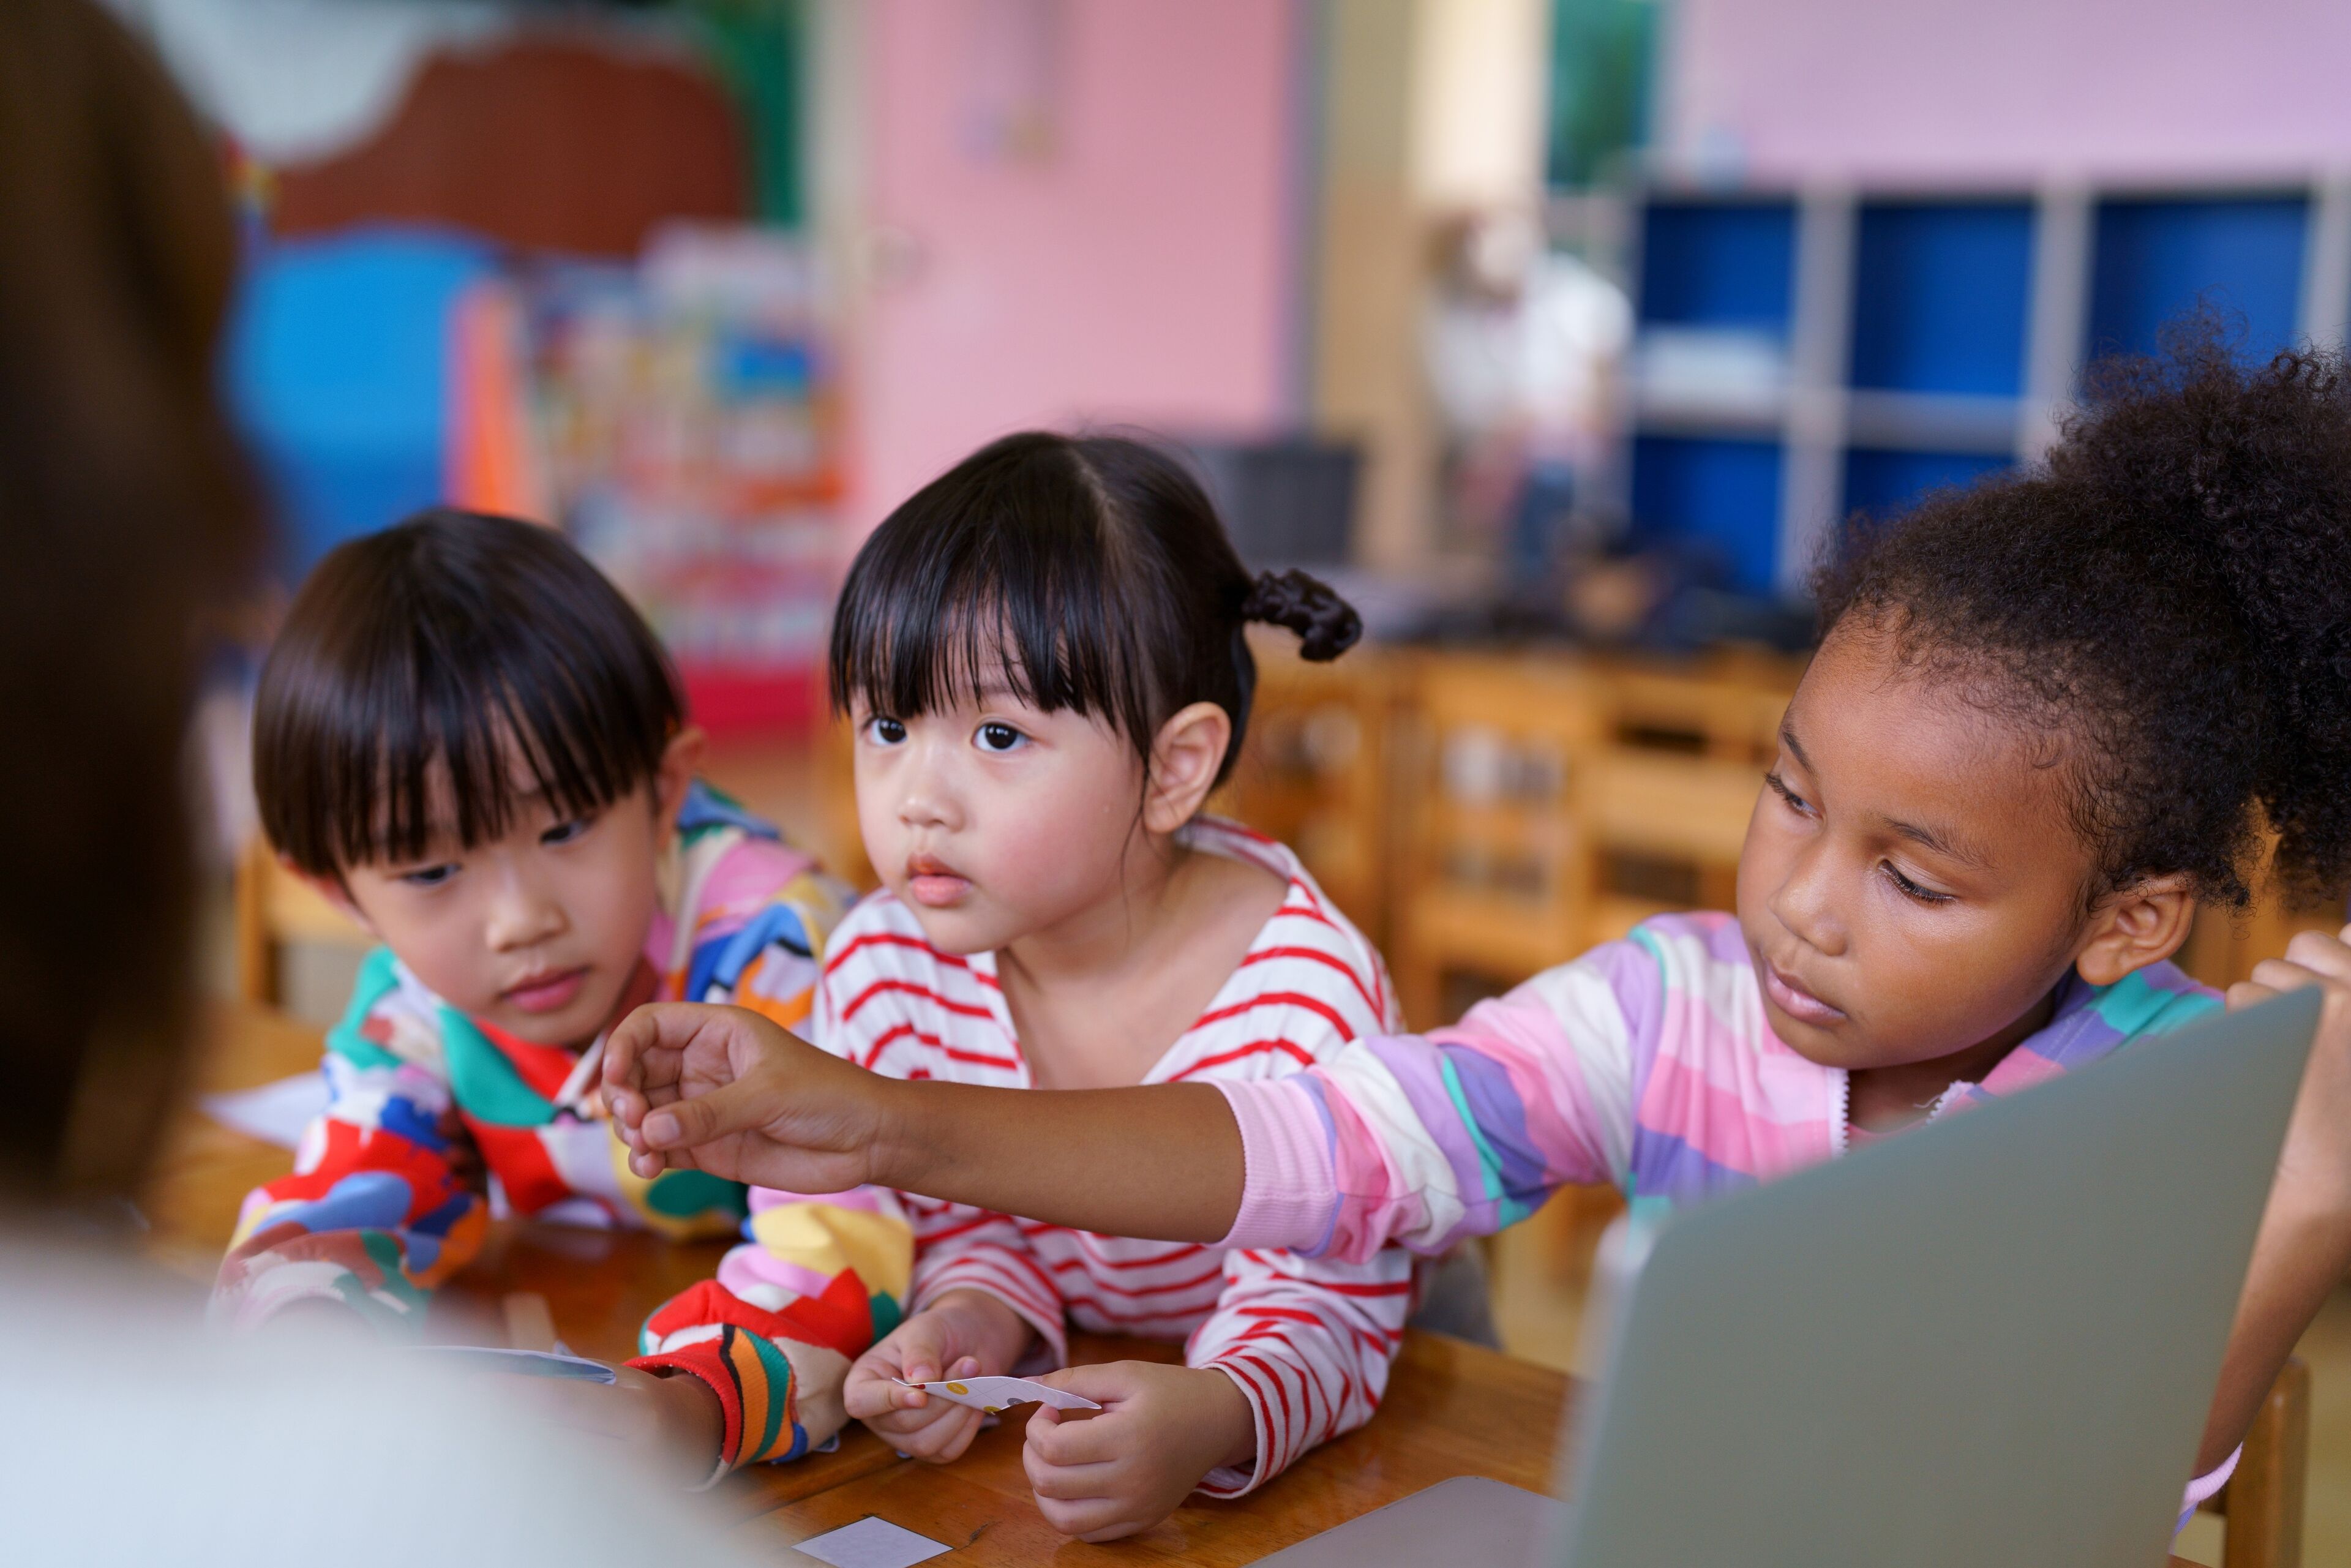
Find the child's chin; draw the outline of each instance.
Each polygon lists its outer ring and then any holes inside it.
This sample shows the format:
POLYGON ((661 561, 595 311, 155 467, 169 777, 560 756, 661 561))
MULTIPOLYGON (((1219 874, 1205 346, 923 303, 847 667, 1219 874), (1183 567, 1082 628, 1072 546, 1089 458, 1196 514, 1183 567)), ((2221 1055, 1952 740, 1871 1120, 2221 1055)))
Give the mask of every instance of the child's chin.
POLYGON ((1820 1066, 1848 1070, 1864 1068, 1873 1065, 1867 1042, 1851 1039, 1844 1027, 1832 1028, 1808 1023, 1791 1018, 1767 1000, 1765 1004, 1766 1016, 1777 1039, 1799 1055, 1820 1066))
POLYGON ((927 908, 906 900, 906 907, 913 913, 927 944, 937 952, 950 956, 966 957, 975 954, 995 950, 1019 936, 1019 931, 1006 929, 1004 922, 971 906, 971 902, 948 909, 927 908))
POLYGON ((481 1015, 507 1033, 530 1044, 569 1048, 585 1043, 603 1027, 618 998, 592 995, 587 988, 561 1008, 536 1013, 505 1003, 481 1015))

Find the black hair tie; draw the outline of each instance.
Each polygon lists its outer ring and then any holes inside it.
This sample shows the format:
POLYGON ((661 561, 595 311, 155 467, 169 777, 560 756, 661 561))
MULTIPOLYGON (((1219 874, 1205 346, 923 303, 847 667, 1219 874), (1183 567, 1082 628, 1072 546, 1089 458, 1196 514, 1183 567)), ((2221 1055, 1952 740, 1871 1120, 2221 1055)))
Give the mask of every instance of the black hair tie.
POLYGON ((1327 662, 1337 657, 1359 641, 1364 628, 1358 612, 1326 584, 1300 570, 1260 573, 1241 608, 1242 620, 1288 627, 1301 637, 1301 656, 1311 662, 1327 662))

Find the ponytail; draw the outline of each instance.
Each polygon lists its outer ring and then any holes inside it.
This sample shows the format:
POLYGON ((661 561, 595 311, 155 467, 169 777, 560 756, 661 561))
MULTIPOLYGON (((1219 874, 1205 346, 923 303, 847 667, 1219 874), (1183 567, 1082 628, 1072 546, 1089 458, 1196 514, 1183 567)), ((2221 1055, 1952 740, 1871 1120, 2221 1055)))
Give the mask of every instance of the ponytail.
POLYGON ((1300 570, 1260 573, 1240 610, 1242 621, 1284 626, 1300 635, 1300 655, 1311 663, 1335 660, 1360 639, 1363 629, 1360 614, 1328 585, 1300 570))

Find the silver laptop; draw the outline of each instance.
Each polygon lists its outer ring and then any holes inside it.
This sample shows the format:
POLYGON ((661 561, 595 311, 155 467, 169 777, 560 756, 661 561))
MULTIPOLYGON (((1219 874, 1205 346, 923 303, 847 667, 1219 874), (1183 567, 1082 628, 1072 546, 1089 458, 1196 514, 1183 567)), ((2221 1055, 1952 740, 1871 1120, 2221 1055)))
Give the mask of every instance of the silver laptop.
POLYGON ((1380 1568, 1425 1563, 1567 1564, 1571 1568, 1754 1568, 1761 1564, 2140 1568, 2164 1560, 2317 1017, 2317 993, 2307 990, 2133 1045, 2106 1062, 1666 1222, 1616 1308, 1604 1381, 1591 1396, 1563 1479, 1573 1507, 1480 1477, 1447 1480, 1262 1561, 1280 1568, 1380 1568))

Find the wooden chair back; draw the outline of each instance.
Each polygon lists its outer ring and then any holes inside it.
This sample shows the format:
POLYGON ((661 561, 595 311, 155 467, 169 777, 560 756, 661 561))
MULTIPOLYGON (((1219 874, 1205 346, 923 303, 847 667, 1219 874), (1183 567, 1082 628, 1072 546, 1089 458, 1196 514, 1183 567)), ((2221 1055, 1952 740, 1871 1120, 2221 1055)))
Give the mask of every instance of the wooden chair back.
POLYGON ((283 1004, 280 948, 291 943, 318 943, 357 949, 369 946, 371 939, 326 899, 283 867, 266 841, 256 833, 237 859, 234 893, 234 935, 238 995, 244 1001, 275 1008, 283 1004))
POLYGON ((1394 901, 1391 951, 1409 1021, 1426 1028, 1444 1016, 1443 975, 1456 968, 1511 984, 1671 908, 1731 906, 1739 852, 1798 668, 1782 661, 1723 661, 1691 670, 1631 665, 1560 655, 1517 658, 1435 653, 1419 661, 1408 684, 1414 753, 1396 769, 1399 883, 1394 901))
POLYGON ((2248 1432, 2237 1469, 2227 1484, 2201 1506, 2225 1520, 2222 1568, 2301 1568, 2310 1416, 2310 1375, 2306 1364, 2295 1357, 2285 1365, 2248 1432))
POLYGON ((1392 882, 1390 756, 1398 657, 1377 648, 1359 647, 1334 663, 1311 664, 1298 657, 1289 640, 1251 636, 1259 674, 1246 736, 1228 783, 1209 806, 1290 845, 1332 901, 1376 947, 1386 948, 1392 882))
POLYGON ((1738 861, 1764 772, 1776 750, 1778 727, 1795 678, 1793 667, 1773 662, 1678 671, 1629 668, 1608 673, 1610 742, 1596 758, 1585 802, 1598 881, 1583 939, 1587 946, 1619 937, 1645 918, 1677 908, 1732 908, 1738 861))
POLYGON ((1397 774, 1409 808, 1400 816, 1399 881, 1392 920, 1395 976, 1409 1024, 1430 1028, 1444 1016, 1443 977, 1457 968, 1514 982, 1578 951, 1590 916, 1593 862, 1585 821, 1593 759, 1607 741, 1608 708, 1604 684, 1582 663, 1553 659, 1446 654, 1422 659, 1410 675, 1412 745, 1397 774))

